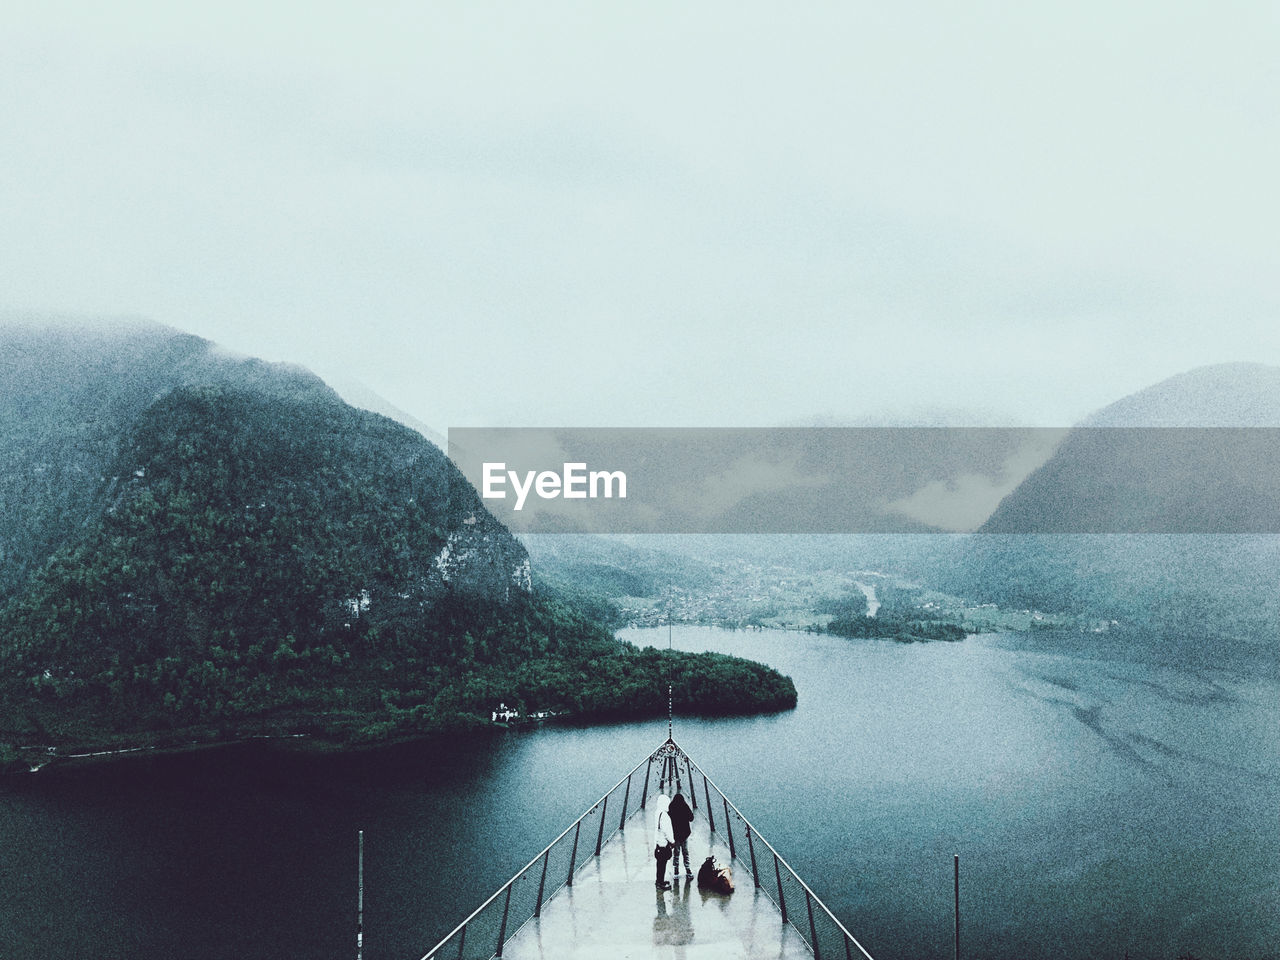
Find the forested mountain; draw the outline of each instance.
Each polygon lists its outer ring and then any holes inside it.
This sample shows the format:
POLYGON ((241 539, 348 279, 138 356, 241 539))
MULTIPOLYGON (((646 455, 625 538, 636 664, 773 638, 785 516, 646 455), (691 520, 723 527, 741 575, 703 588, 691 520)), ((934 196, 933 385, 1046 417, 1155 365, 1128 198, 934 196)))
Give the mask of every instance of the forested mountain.
POLYGON ((0 740, 28 744, 153 742, 183 734, 214 740, 256 732, 317 732, 348 741, 476 724, 500 700, 519 708, 597 714, 659 712, 661 687, 673 682, 689 707, 713 712, 793 705, 792 684, 766 668, 726 658, 652 656, 622 643, 572 604, 535 589, 526 551, 489 513, 450 461, 421 435, 382 416, 350 407, 307 371, 226 356, 206 341, 154 326, 109 333, 65 328, 0 330, 1 542, 0 649, 0 740))
POLYGON ((232 356, 208 341, 154 324, 131 322, 108 328, 69 323, 0 325, 0 598, 9 595, 55 548, 102 511, 120 479, 109 472, 132 425, 150 405, 174 389, 186 385, 222 385, 269 398, 335 402, 338 397, 317 378, 300 368, 232 356))

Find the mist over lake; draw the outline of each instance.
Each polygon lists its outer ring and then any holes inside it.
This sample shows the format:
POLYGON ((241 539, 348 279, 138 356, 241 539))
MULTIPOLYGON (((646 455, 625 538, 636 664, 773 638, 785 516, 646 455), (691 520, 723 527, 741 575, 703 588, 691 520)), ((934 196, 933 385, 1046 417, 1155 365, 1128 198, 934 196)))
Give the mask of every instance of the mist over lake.
MULTIPOLYGON (((793 676, 801 698, 795 712, 713 721, 676 715, 675 736, 877 958, 950 956, 953 853, 962 856, 962 945, 967 955, 990 957, 1259 957, 1273 955, 1280 933, 1276 910, 1280 868, 1280 697, 1274 681, 1153 666, 1078 642, 1069 654, 1018 634, 978 636, 956 645, 853 641, 805 633, 677 627, 670 636, 677 649, 733 651, 774 665, 793 676)), ((10 845, 0 876, 0 951, 7 955, 349 956, 354 946, 355 832, 366 830, 366 951, 372 959, 419 957, 666 736, 666 723, 558 724, 433 745, 406 745, 337 758, 294 755, 251 745, 183 756, 57 768, 0 785, 0 826, 10 845)), ((622 637, 665 647, 667 630, 626 630, 622 637)))

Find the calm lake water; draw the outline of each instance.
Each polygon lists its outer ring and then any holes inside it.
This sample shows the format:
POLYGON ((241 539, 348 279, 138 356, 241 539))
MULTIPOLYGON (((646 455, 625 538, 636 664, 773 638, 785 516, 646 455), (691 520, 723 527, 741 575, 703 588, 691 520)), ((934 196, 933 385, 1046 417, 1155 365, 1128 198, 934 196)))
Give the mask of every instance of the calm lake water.
MULTIPOLYGON (((679 628, 672 638, 679 649, 735 652, 770 663, 794 677, 801 699, 795 712, 727 721, 676 717, 676 737, 879 960, 952 956, 952 854, 961 854, 963 952, 970 957, 1259 957, 1280 957, 1280 687, 1270 678, 1185 672, 1080 643, 1050 647, 1019 636, 978 637, 959 644, 902 645, 788 633, 679 628)), ((555 725, 431 746, 403 746, 345 758, 286 754, 251 745, 179 756, 63 767, 0 783, 0 957, 354 957, 356 830, 366 832, 366 957, 377 960, 417 959, 666 736, 666 721, 586 727, 555 725)), ((663 631, 624 631, 628 640, 666 646, 663 631)))

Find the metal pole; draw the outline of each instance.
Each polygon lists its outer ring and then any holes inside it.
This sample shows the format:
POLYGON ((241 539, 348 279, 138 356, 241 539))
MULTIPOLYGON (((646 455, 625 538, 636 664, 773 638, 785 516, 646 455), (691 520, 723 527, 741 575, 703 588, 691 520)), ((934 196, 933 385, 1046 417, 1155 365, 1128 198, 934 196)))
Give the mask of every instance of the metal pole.
POLYGON ((714 815, 709 796, 709 789, 707 777, 704 772, 704 794, 706 798, 706 803, 707 813, 709 820, 709 829, 713 834, 715 831, 714 815))
POLYGON ((646 773, 644 785, 641 798, 640 808, 645 810, 647 799, 647 790, 649 782, 652 762, 652 756, 651 756, 646 767, 646 773))
POLYGON ((497 947, 495 957, 501 958, 503 954, 503 947, 505 939, 505 934, 507 926, 512 887, 514 883, 508 883, 503 914, 498 935, 497 947))
POLYGON ((363 901, 364 897, 363 874, 363 832, 361 829, 358 833, 358 894, 357 917, 357 960, 362 960, 363 942, 363 901))
POLYGON ((959 869, 959 857, 957 853, 954 856, 954 894, 955 916, 954 950, 955 960, 959 960, 960 954, 960 892, 959 869))
POLYGON ((624 794, 624 803, 618 829, 621 830, 625 823, 627 813, 629 798, 629 793, 631 782, 631 776, 629 773, 624 794))
POLYGON ((806 899, 811 937, 811 945, 814 955, 815 960, 821 960, 819 946, 817 939, 812 907, 812 897, 806 888, 806 899))
POLYGON ((458 955, 457 953, 458 960, 462 960, 464 951, 467 928, 465 924, 464 924, 461 930, 458 947, 458 955))
POLYGON ((576 862, 576 852, 578 847, 578 843, 581 824, 580 818, 575 825, 574 841, 573 845, 566 884, 571 886, 573 881, 573 875, 576 862))
POLYGON ((781 881, 777 854, 774 853, 775 876, 777 885, 778 895, 778 899, 782 920, 785 925, 788 921, 787 909, 781 881))
POLYGON ((728 809, 727 798, 721 796, 724 803, 725 822, 729 845, 731 858, 736 858, 736 852, 732 833, 731 822, 728 809))
POLYGON ((691 766, 691 762, 686 754, 686 771, 690 786, 692 807, 695 811, 698 807, 696 797, 696 792, 691 766))
MULTIPOLYGON (((672 688, 669 684, 668 693, 669 734, 668 739, 669 741, 673 740, 673 720, 672 722, 673 712, 672 688)), ((674 766, 674 757, 672 761, 674 766)))
POLYGON ((746 828, 746 833, 748 841, 754 884, 756 888, 760 887, 753 842, 752 837, 752 830, 749 823, 746 828))
POLYGON ((534 914, 534 917, 539 917, 544 894, 546 876, 548 865, 550 847, 544 854, 544 855, 534 914))
POLYGON ((598 858, 601 851, 603 836, 604 825, 607 814, 607 803, 608 797, 606 796, 603 801, 600 818, 597 841, 595 849, 595 854, 598 858))

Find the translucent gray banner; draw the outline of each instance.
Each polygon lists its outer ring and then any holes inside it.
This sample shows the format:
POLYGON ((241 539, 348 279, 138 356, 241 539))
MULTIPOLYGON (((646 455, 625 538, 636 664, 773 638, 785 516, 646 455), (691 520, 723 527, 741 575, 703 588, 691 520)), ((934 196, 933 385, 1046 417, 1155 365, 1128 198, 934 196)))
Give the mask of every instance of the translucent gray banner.
POLYGON ((546 533, 887 533, 934 532, 1053 533, 1280 533, 1280 428, 1208 428, 759 428, 755 429, 467 428, 449 430, 448 453, 497 518, 515 531, 546 533))

